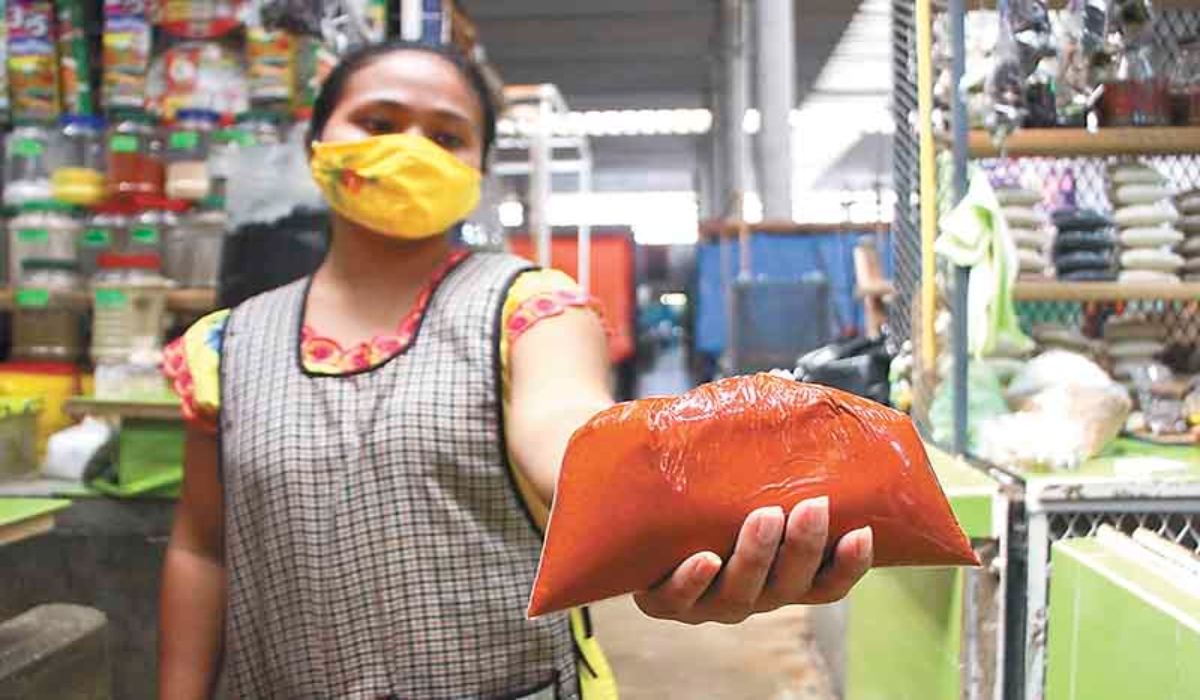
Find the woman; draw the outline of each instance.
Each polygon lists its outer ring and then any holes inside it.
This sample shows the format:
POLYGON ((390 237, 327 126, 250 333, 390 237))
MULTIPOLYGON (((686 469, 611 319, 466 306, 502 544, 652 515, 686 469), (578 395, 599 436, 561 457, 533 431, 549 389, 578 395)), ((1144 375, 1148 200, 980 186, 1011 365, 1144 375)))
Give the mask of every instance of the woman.
MULTIPOLYGON (((183 490, 166 559, 161 607, 161 698, 207 698, 220 675, 232 698, 435 698, 614 697, 610 674, 581 612, 528 621, 523 612, 540 552, 540 531, 569 435, 591 416, 609 405, 605 335, 599 317, 570 281, 558 273, 533 271, 513 256, 454 253, 447 234, 478 202, 480 175, 495 132, 495 105, 478 70, 447 49, 398 43, 374 46, 345 58, 326 80, 313 112, 312 170, 334 213, 329 254, 313 278, 271 292, 199 322, 168 353, 168 368, 190 417, 183 490)), ((729 563, 708 552, 691 557, 657 588, 636 597, 646 614, 685 622, 732 621, 786 604, 840 599, 870 565, 870 531, 847 534, 823 569, 828 509, 821 498, 793 510, 765 509, 749 515, 729 563)))

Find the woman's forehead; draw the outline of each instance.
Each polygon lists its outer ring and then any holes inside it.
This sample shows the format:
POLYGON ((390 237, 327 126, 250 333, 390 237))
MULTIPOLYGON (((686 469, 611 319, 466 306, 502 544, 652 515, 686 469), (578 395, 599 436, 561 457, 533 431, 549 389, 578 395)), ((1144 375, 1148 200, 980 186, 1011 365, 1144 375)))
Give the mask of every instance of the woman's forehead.
POLYGON ((414 50, 399 50, 380 56, 353 73, 342 96, 342 101, 357 104, 369 102, 393 102, 418 110, 457 112, 474 121, 479 121, 482 117, 479 99, 463 74, 450 60, 429 52, 414 50))

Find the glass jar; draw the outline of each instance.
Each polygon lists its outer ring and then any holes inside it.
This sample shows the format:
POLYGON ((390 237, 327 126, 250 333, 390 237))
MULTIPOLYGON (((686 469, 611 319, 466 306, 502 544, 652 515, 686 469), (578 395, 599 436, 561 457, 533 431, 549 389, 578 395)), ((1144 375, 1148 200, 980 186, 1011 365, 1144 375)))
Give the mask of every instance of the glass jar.
POLYGON ((86 206, 95 204, 103 200, 106 194, 104 168, 104 122, 96 116, 70 115, 61 119, 60 143, 61 161, 52 173, 51 181, 54 198, 75 205, 86 206))
POLYGON ((208 152, 211 136, 219 121, 219 114, 206 110, 180 110, 177 114, 177 123, 168 138, 166 184, 166 194, 169 199, 198 201, 208 196, 211 190, 210 175, 208 167, 208 152))
POLYGON ((5 141, 4 182, 4 203, 9 206, 19 206, 27 202, 49 200, 53 195, 50 176, 54 165, 56 145, 53 132, 45 127, 36 125, 19 125, 10 132, 5 141))
POLYGON ((250 145, 275 145, 281 142, 279 122, 279 117, 274 113, 262 111, 252 111, 240 114, 236 121, 238 129, 247 136, 250 145))
POLYGON ((1172 122, 1177 125, 1200 125, 1200 40, 1182 44, 1169 73, 1169 85, 1172 122))
POLYGON ((178 223, 175 216, 170 210, 160 209, 149 209, 131 217, 128 228, 128 234, 121 248, 122 252, 131 255, 139 255, 152 254, 158 256, 162 256, 165 233, 178 223))
POLYGON ((156 255, 105 254, 97 257, 98 270, 92 279, 93 300, 92 357, 98 364, 103 360, 130 362, 140 355, 150 360, 161 361, 162 336, 166 321, 166 304, 169 282, 159 274, 161 259, 156 255))
POLYGON ((162 161, 161 144, 153 118, 144 113, 131 113, 121 117, 113 126, 108 137, 108 168, 109 190, 115 196, 143 195, 152 196, 163 196, 164 166, 162 161))
POLYGON ((74 305, 74 295, 80 288, 80 279, 75 261, 56 259, 30 258, 23 262, 20 280, 15 296, 12 356, 19 361, 32 361, 76 362, 82 353, 82 332, 79 315, 74 305))
POLYGON ((239 151, 250 138, 238 129, 226 128, 214 132, 209 148, 208 161, 208 167, 211 184, 211 196, 223 199, 227 196, 226 184, 234 168, 239 151))
POLYGON ((1161 126, 1169 123, 1169 100, 1167 82, 1156 66, 1153 48, 1149 45, 1135 45, 1126 48, 1121 54, 1114 75, 1104 85, 1102 108, 1105 126, 1161 126))
POLYGON ((90 278, 97 270, 97 260, 100 255, 118 252, 123 244, 128 238, 129 218, 114 211, 96 211, 85 220, 80 233, 78 247, 78 257, 81 274, 90 278))
POLYGON ((165 246, 164 269, 166 276, 179 285, 191 288, 214 288, 218 286, 221 259, 226 235, 227 218, 223 201, 211 197, 200 207, 180 216, 178 224, 169 230, 165 246))
POLYGON ((17 214, 9 223, 9 280, 20 280, 22 265, 26 260, 36 258, 74 262, 76 258, 76 248, 79 224, 74 215, 74 208, 64 203, 49 200, 43 201, 27 202, 21 205, 17 214))

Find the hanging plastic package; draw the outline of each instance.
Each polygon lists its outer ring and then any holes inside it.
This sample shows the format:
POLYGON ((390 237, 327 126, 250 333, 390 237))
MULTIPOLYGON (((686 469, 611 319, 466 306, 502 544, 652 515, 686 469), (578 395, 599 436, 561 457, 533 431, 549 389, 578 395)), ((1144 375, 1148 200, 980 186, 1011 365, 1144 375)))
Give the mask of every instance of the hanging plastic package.
POLYGON ((147 72, 149 67, 151 40, 151 28, 146 13, 145 3, 135 0, 104 0, 103 70, 103 104, 110 109, 143 109, 147 72))
POLYGON ((59 97, 58 68, 54 38, 54 10, 51 3, 40 0, 8 0, 6 11, 8 37, 7 64, 10 92, 12 96, 12 112, 14 119, 47 121, 55 119, 60 115, 61 105, 59 97))
POLYGON ((1028 75, 1022 65, 1022 55, 1010 21, 1011 11, 1010 2, 1000 0, 1000 26, 997 41, 992 72, 988 77, 985 91, 992 104, 985 121, 994 142, 998 145, 1003 143, 1009 135, 1021 127, 1027 112, 1025 97, 1025 81, 1028 75))
POLYGON ((830 542, 859 527, 873 527, 875 566, 979 565, 942 492, 915 429, 906 415, 836 389, 760 374, 707 384, 677 397, 649 399, 617 405, 597 415, 573 435, 564 460, 528 614, 533 617, 654 586, 689 556, 706 550, 728 558, 745 518, 757 508, 775 506, 789 510, 802 500, 823 495, 830 498, 830 542))
POLYGON ((59 72, 63 104, 66 113, 77 115, 90 115, 95 113, 94 96, 92 90, 90 61, 87 36, 88 20, 83 0, 60 0, 56 3, 59 62, 59 72))

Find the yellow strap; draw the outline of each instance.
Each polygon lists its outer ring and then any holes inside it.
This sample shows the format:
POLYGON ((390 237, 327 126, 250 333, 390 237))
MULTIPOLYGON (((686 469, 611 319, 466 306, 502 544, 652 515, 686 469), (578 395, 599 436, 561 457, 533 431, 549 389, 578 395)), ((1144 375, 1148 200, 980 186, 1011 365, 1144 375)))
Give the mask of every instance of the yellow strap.
POLYGON ((582 700, 618 700, 617 685, 610 666, 596 638, 590 635, 590 629, 586 623, 585 614, 581 609, 575 609, 570 612, 571 629, 578 647, 583 658, 577 664, 581 690, 582 700))

